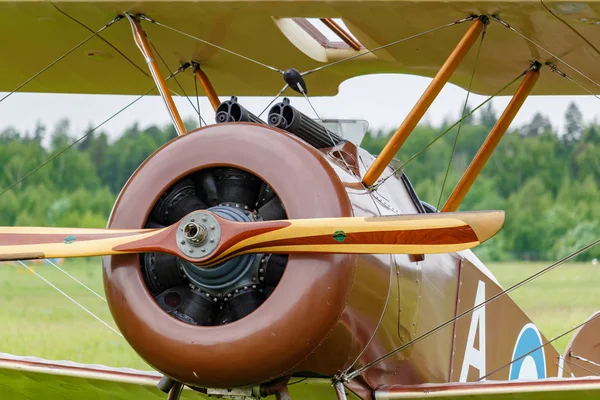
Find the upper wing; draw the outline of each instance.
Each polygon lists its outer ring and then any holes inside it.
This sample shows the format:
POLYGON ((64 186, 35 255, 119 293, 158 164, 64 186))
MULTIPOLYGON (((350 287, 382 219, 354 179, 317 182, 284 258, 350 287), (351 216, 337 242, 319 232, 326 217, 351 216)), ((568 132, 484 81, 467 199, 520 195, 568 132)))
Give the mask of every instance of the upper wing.
POLYGON ((597 398, 600 394, 600 378, 596 377, 582 378, 565 379, 555 378, 532 381, 489 381, 478 383, 455 383, 431 384, 412 386, 395 386, 385 387, 375 391, 375 400, 424 399, 422 398, 451 400, 458 399, 465 400, 474 399, 497 400, 515 400, 519 399, 536 400, 588 399, 597 398))
MULTIPOLYGON (((10 91, 91 34, 81 24, 95 31, 122 12, 142 13, 164 24, 282 70, 292 67, 304 71, 357 53, 341 41, 332 45, 315 38, 290 17, 342 18, 353 34, 368 50, 451 22, 473 14, 496 14, 533 40, 541 44, 594 80, 600 81, 599 60, 600 36, 594 20, 600 17, 600 1, 593 0, 568 6, 554 0, 544 3, 537 0, 516 1, 498 0, 490 2, 474 1, 356 1, 338 0, 294 1, 284 0, 262 1, 143 1, 132 3, 113 1, 0 1, 0 47, 5 61, 0 66, 0 91, 10 91)), ((24 91, 78 93, 139 94, 153 86, 144 61, 133 41, 129 24, 121 20, 100 35, 135 63, 137 68, 100 38, 95 37, 23 88, 24 91)), ((182 61, 199 61, 220 95, 275 95, 284 84, 280 74, 251 62, 149 22, 142 22, 150 39, 174 71, 182 61)), ((395 72, 432 76, 461 38, 469 23, 449 27, 359 58, 324 69, 307 77, 310 95, 333 95, 342 81, 361 74, 395 72)), ((587 81, 543 51, 499 23, 492 22, 488 28, 473 87, 474 92, 491 94, 522 72, 533 59, 555 62, 564 72, 575 77, 590 90, 598 92, 598 87, 587 81)), ((557 74, 546 71, 534 90, 534 94, 581 94, 585 92, 557 74)), ((468 85, 476 52, 474 48, 450 80, 463 87, 468 85)), ((180 81, 188 93, 195 89, 191 75, 180 81)))

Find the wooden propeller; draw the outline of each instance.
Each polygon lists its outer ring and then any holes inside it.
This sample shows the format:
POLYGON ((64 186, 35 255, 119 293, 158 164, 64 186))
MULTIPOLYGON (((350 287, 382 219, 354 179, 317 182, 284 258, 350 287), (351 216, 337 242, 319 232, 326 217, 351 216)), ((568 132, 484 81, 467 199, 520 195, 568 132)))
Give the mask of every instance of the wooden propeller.
POLYGON ((454 252, 474 247, 496 234, 504 223, 504 211, 494 211, 426 214, 381 217, 366 217, 324 218, 252 222, 233 222, 208 211, 196 211, 183 218, 180 222, 165 228, 131 230, 103 229, 0 227, 0 261, 27 259, 83 257, 151 252, 168 253, 185 259, 198 265, 208 267, 232 257, 250 253, 390 253, 421 254, 454 252))

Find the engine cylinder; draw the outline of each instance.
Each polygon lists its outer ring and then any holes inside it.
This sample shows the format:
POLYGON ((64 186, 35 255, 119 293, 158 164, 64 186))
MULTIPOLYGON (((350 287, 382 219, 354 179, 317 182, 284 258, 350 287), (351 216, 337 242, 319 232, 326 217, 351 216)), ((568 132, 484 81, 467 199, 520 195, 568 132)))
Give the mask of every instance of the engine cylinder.
MULTIPOLYGON (((152 366, 167 376, 192 386, 213 387, 234 387, 260 383, 304 367, 303 363, 319 346, 339 323, 352 287, 357 256, 345 254, 294 254, 289 256, 281 280, 277 283, 284 260, 277 256, 268 265, 268 279, 277 285, 269 297, 250 288, 237 296, 215 316, 204 313, 203 308, 208 305, 191 298, 185 299, 183 304, 201 318, 238 319, 225 325, 199 326, 179 320, 158 305, 144 282, 138 255, 117 255, 103 258, 105 289, 109 306, 117 325, 134 350, 152 366)), ((352 217, 352 207, 343 183, 322 153, 296 138, 279 130, 251 123, 235 123, 205 127, 175 139, 150 156, 128 181, 117 200, 108 224, 109 228, 139 228, 144 226, 158 200, 183 177, 216 167, 229 167, 248 172, 263 181, 280 199, 288 218, 352 217)), ((228 178, 240 180, 239 191, 244 192, 250 181, 236 175, 228 178)), ((246 200, 255 204, 263 197, 246 200)), ((218 192, 221 177, 216 176, 218 192)))

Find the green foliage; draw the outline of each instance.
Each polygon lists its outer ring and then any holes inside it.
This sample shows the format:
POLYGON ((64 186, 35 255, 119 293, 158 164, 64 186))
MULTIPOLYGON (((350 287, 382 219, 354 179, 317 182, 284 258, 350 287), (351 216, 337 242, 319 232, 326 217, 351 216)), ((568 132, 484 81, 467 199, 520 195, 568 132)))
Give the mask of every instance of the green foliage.
MULTIPOLYGON (((564 257, 574 252, 595 240, 598 239, 598 233, 600 230, 600 224, 596 221, 585 221, 576 225, 561 236, 552 248, 551 253, 556 259, 564 257)), ((581 254, 576 257, 575 260, 586 260, 590 257, 600 257, 600 248, 596 247, 590 250, 589 254, 581 254)))
POLYGON ((583 118, 581 113, 575 103, 571 102, 568 107, 565 114, 565 132, 563 137, 563 141, 567 144, 571 144, 577 141, 582 133, 583 127, 583 118))
MULTIPOLYGON (((558 132, 551 125, 547 117, 538 113, 527 123, 507 133, 461 205, 460 210, 505 209, 507 214, 505 227, 500 234, 476 250, 486 260, 504 261, 512 259, 547 260, 562 257, 600 235, 600 209, 597 205, 600 194, 600 125, 585 124, 576 105, 572 103, 565 112, 565 132, 558 132)), ((117 140, 111 142, 105 132, 95 132, 75 143, 74 137, 80 136, 82 132, 72 133, 66 120, 49 129, 39 123, 32 134, 23 134, 9 127, 0 133, 0 192, 22 179, 25 180, 0 196, 0 225, 25 225, 101 227, 105 225, 116 196, 132 173, 155 150, 176 136, 173 126, 140 128, 138 124, 131 125, 117 140), (35 169, 70 144, 74 146, 28 176, 35 169)), ((437 126, 426 124, 417 126, 396 156, 402 162, 421 152, 404 168, 421 199, 435 206, 442 206, 497 120, 497 115, 491 106, 486 106, 464 123, 461 129, 442 195, 440 194, 458 131, 456 127, 442 135, 453 121, 437 126)), ((361 146, 373 154, 379 153, 393 132, 368 132, 361 146)), ((600 255, 600 247, 577 258, 583 261, 600 255)), ((193 126, 196 121, 187 121, 186 126, 193 126)))
POLYGON ((23 179, 22 183, 0 196, 0 225, 104 227, 118 193, 129 177, 149 155, 176 135, 173 129, 167 128, 163 129, 153 126, 141 131, 137 124, 131 126, 115 143, 110 143, 105 133, 90 134, 77 143, 69 131, 69 123, 65 119, 57 124, 49 138, 49 146, 42 146, 45 129, 39 123, 31 139, 9 127, 0 134, 0 192, 23 179), (48 162, 28 177, 27 175, 44 163, 48 162), (61 153, 70 144, 74 147, 61 153))
MULTIPOLYGON (((598 266, 587 262, 583 263, 569 262, 516 290, 510 293, 511 298, 531 319, 539 328, 546 338, 553 338, 564 333, 567 329, 581 323, 598 310, 600 302, 600 293, 597 289, 600 284, 600 276, 597 272, 598 266)), ((503 287, 507 288, 531 276, 549 264, 546 262, 514 262, 486 263, 503 287)), ((562 354, 573 334, 569 333, 551 344, 562 354)), ((563 253, 559 257, 567 255, 563 253)))

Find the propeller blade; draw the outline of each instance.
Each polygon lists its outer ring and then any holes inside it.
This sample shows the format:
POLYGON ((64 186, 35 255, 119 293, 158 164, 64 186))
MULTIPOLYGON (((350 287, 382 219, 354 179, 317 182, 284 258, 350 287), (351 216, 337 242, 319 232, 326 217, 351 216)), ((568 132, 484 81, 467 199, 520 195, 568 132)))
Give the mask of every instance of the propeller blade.
POLYGON ((27 259, 84 257, 143 252, 148 248, 163 247, 159 244, 167 238, 169 232, 174 228, 126 230, 116 229, 51 228, 39 227, 0 227, 0 261, 7 261, 27 259), (119 246, 136 243, 134 251, 119 251, 114 249, 119 246))
POLYGON ((496 234, 504 224, 504 211, 446 213, 375 217, 322 218, 252 222, 234 222, 207 211, 200 210, 190 213, 179 222, 165 228, 132 230, 110 229, 0 227, 0 261, 27 259, 83 257, 150 252, 160 252, 178 256, 203 267, 209 267, 233 257, 250 253, 379 253, 424 254, 454 252, 474 247, 496 234))
POLYGON ((195 262, 200 264, 211 265, 235 256, 250 253, 375 253, 425 254, 454 252, 474 247, 490 238, 498 232, 504 223, 504 211, 484 211, 482 212, 464 212, 375 217, 357 217, 285 220, 249 223, 240 223, 219 219, 222 235, 218 248, 209 256, 195 262))

